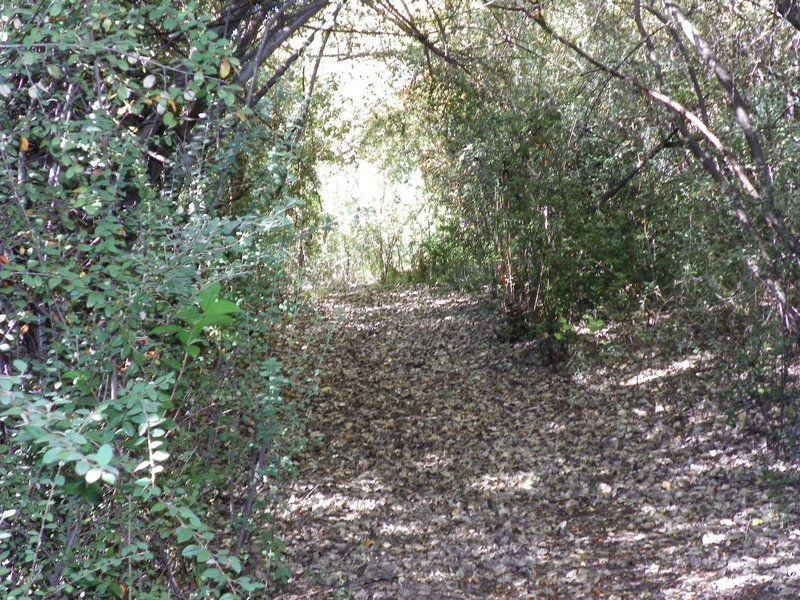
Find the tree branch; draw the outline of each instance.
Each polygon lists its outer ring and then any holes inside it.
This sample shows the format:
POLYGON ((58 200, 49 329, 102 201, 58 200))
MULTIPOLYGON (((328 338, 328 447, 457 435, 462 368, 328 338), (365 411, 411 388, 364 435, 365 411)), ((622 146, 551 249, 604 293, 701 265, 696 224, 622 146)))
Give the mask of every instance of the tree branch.
POLYGON ((637 175, 645 168, 647 164, 666 148, 678 147, 681 143, 675 140, 678 131, 674 128, 667 137, 648 151, 644 158, 631 169, 599 199, 599 204, 603 204, 612 198, 618 193, 637 175))

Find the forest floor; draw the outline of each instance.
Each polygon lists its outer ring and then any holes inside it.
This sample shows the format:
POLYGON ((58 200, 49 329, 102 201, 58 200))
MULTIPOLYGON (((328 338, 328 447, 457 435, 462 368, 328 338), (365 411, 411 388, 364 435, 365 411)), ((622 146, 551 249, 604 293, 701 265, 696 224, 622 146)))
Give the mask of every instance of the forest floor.
POLYGON ((609 331, 596 339, 597 353, 567 375, 540 365, 534 342, 511 344, 498 339, 492 308, 481 296, 425 290, 386 291, 363 289, 329 297, 325 311, 337 324, 320 394, 311 404, 309 447, 297 464, 299 476, 274 512, 294 576, 281 598, 741 598, 800 597, 800 524, 797 509, 797 466, 779 461, 744 419, 733 427, 719 414, 703 355, 660 356, 632 351, 609 331))

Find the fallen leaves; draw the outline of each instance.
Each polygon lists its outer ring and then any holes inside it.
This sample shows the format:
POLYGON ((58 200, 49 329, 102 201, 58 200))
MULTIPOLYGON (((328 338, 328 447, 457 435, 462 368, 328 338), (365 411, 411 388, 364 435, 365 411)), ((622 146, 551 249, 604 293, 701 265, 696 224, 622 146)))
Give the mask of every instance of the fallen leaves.
POLYGON ((346 314, 333 339, 334 347, 310 419, 310 449, 298 463, 299 477, 290 495, 275 507, 284 538, 293 551, 294 571, 305 573, 288 588, 288 596, 344 585, 355 598, 702 597, 758 589, 760 596, 799 597, 800 585, 790 574, 800 554, 800 533, 777 507, 795 499, 788 490, 781 499, 771 494, 760 467, 765 457, 764 444, 721 422, 701 383, 689 369, 668 371, 661 379, 638 377, 635 363, 591 368, 582 379, 555 374, 537 365, 534 343, 502 344, 493 333, 493 309, 479 296, 418 290, 394 292, 360 290, 330 298, 327 308, 333 323, 346 314), (661 395, 666 380, 678 391, 661 395))

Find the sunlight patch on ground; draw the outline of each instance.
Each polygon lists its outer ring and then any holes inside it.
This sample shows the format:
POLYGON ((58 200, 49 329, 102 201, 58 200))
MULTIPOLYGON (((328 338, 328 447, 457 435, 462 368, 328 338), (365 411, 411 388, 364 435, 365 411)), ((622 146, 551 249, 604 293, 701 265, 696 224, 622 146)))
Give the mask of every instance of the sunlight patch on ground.
MULTIPOLYGON (((363 315, 387 314, 394 314, 413 313, 418 307, 411 297, 409 300, 399 301, 393 304, 380 307, 369 307, 358 309, 358 312, 363 315)), ((370 320, 369 324, 376 324, 375 320, 370 320)))
POLYGON ((338 493, 334 494, 315 493, 301 498, 293 497, 288 501, 297 509, 315 512, 325 512, 333 510, 342 511, 340 518, 348 521, 355 520, 366 514, 374 512, 386 504, 385 498, 355 498, 338 493))
POLYGON ((366 473, 353 480, 349 487, 352 491, 356 491, 365 494, 372 494, 385 491, 385 485, 379 480, 366 473))
POLYGON ((428 573, 427 573, 424 579, 431 582, 441 582, 448 581, 452 579, 452 574, 439 570, 434 570, 428 573))
POLYGON ((453 459, 449 457, 444 457, 434 453, 429 453, 421 460, 413 462, 418 469, 440 469, 450 467, 453 463, 453 459))
POLYGON ((470 487, 484 491, 495 491, 499 490, 512 491, 529 491, 533 489, 535 485, 541 482, 541 477, 531 471, 521 471, 520 472, 493 474, 488 474, 473 482, 470 487))
POLYGON ((793 577, 800 577, 800 563, 795 563, 797 564, 788 565, 784 570, 787 574, 793 577))
POLYGON ((653 381, 666 378, 686 371, 695 368, 711 358, 710 354, 705 353, 703 354, 693 354, 681 360, 674 361, 666 367, 657 369, 653 368, 649 368, 642 371, 636 375, 621 382, 619 384, 626 387, 639 385, 653 381))
POLYGON ((390 535, 417 535, 429 532, 429 525, 423 525, 417 522, 407 524, 390 524, 386 523, 381 525, 379 531, 381 534, 390 535))
MULTIPOLYGON (((394 318, 398 315, 413 315, 423 308, 430 310, 430 304, 440 309, 461 311, 474 308, 481 303, 476 299, 469 299, 457 294, 448 294, 434 300, 427 299, 423 305, 421 292, 413 290, 405 290, 390 295, 394 302, 387 302, 379 306, 359 306, 349 303, 346 296, 342 297, 336 302, 329 304, 329 309, 340 316, 345 322, 345 327, 359 331, 375 331, 386 324, 384 317, 394 318)), ((450 315, 444 315, 439 318, 427 319, 427 325, 434 326, 443 323, 455 321, 458 316, 450 315)))
POLYGON ((771 577, 765 575, 751 574, 744 575, 733 577, 724 577, 712 582, 713 587, 718 591, 723 592, 731 592, 746 586, 762 583, 766 583, 770 581, 771 577))
MULTIPOLYGON (((426 300, 424 307, 420 300, 422 295, 418 292, 412 291, 406 291, 395 295, 399 298, 394 302, 386 303, 379 306, 363 307, 350 307, 352 311, 362 315, 388 314, 394 316, 398 314, 408 314, 413 313, 423 308, 427 311, 430 311, 430 306, 437 308, 450 308, 454 306, 465 307, 474 306, 480 303, 476 300, 464 301, 464 299, 454 295, 449 295, 433 300, 426 300)), ((374 324, 374 320, 369 322, 374 324)))
POLYGON ((608 541, 615 542, 633 544, 647 539, 647 534, 640 531, 625 531, 623 532, 614 532, 608 534, 608 541))
POLYGON ((711 465, 707 464, 701 464, 693 463, 689 465, 689 472, 694 475, 701 475, 711 470, 711 465))

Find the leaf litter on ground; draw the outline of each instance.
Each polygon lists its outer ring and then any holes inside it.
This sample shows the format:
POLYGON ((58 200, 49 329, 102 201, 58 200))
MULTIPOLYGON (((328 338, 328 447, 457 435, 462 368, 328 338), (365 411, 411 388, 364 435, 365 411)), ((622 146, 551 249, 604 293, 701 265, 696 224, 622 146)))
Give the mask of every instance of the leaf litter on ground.
POLYGON ((425 598, 737 598, 800 597, 800 528, 796 507, 797 489, 776 486, 767 478, 768 468, 796 478, 797 464, 777 463, 763 440, 745 428, 728 424, 712 401, 713 387, 702 379, 701 357, 662 357, 645 365, 618 349, 616 365, 593 364, 591 357, 579 376, 556 373, 540 365, 534 342, 505 343, 496 336, 496 312, 484 295, 419 289, 391 290, 364 288, 329 296, 324 309, 336 327, 318 398, 313 401, 309 416, 310 446, 297 465, 299 477, 273 508, 293 576, 280 597, 425 598))

